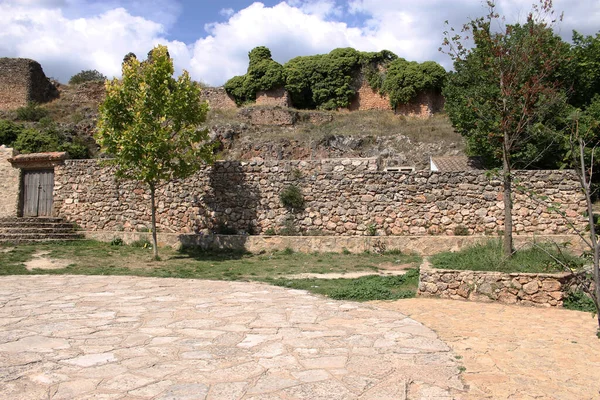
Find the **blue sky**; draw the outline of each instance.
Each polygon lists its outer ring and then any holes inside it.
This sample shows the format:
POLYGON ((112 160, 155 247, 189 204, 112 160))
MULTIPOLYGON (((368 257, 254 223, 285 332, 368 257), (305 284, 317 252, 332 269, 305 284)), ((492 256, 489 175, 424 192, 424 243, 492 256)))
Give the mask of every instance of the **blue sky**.
MULTIPOLYGON (((274 59, 283 63, 295 56, 328 52, 337 47, 352 47, 365 51, 391 50, 401 57, 415 61, 436 60, 447 68, 451 67, 449 58, 438 51, 447 19, 455 27, 486 12, 480 0, 449 1, 445 0, 263 0, 259 2, 236 0, 0 0, 0 57, 25 57, 40 61, 47 75, 65 82, 81 69, 96 69, 110 77, 119 75, 122 57, 131 51, 142 57, 158 43, 167 45, 174 60, 177 71, 188 70, 194 79, 213 85, 220 85, 233 76, 243 74, 247 67, 247 54, 254 46, 265 45, 271 49, 274 59)), ((556 31, 569 40, 573 28, 584 34, 595 34, 600 28, 600 0, 554 0, 555 10, 564 12, 565 18, 556 31)), ((499 10, 511 24, 525 18, 534 0, 497 0, 499 10)))

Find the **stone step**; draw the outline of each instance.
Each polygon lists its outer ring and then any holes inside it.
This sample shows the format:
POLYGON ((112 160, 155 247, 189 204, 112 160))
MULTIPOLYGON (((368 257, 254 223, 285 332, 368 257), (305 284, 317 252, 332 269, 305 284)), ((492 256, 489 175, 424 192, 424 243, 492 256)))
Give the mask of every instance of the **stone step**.
POLYGON ((0 233, 0 242, 8 242, 12 243, 16 241, 25 240, 42 240, 46 239, 63 240, 72 240, 85 238, 82 234, 72 233, 58 233, 50 234, 28 233, 18 233, 12 234, 4 233, 0 233))
POLYGON ((0 234, 23 234, 36 233, 43 234, 66 233, 75 233, 74 227, 72 225, 62 226, 24 226, 15 226, 5 227, 0 224, 0 234))
POLYGON ((11 227, 20 228, 32 228, 36 227, 45 228, 62 228, 75 229, 75 225, 71 223, 65 222, 10 222, 0 221, 0 228, 13 228, 11 227))
POLYGON ((51 239, 53 238, 47 239, 22 239, 0 240, 0 244, 5 244, 16 245, 25 244, 48 243, 56 243, 71 242, 80 240, 83 238, 79 237, 78 238, 68 239, 51 239))
POLYGON ((0 223, 65 223, 65 220, 63 218, 55 217, 5 217, 0 219, 0 223))

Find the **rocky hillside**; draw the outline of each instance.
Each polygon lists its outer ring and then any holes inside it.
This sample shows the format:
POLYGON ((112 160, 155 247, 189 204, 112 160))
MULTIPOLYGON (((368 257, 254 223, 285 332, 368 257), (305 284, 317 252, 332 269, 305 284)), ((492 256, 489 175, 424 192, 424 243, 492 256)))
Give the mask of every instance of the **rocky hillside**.
MULTIPOLYGON (((220 142, 219 158, 245 160, 260 158, 265 159, 311 159, 345 157, 373 157, 380 156, 388 160, 391 165, 414 166, 418 169, 427 168, 429 156, 462 154, 464 147, 462 138, 455 133, 445 115, 439 113, 428 119, 414 119, 396 115, 391 111, 380 110, 360 111, 302 111, 279 107, 253 106, 237 109, 210 110, 206 124, 212 139, 220 142)), ((60 96, 55 100, 41 106, 49 112, 49 116, 66 135, 77 137, 89 147, 93 156, 98 156, 98 150, 93 139, 98 106, 104 95, 103 83, 89 82, 78 85, 58 85, 60 96)), ((4 112, 0 118, 15 120, 17 115, 13 112, 4 112)))

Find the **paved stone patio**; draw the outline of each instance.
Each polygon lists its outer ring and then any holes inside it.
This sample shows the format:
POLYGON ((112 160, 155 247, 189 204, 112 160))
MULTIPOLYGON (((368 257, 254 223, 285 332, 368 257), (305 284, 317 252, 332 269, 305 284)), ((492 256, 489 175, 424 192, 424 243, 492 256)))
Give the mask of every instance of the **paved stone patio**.
POLYGON ((104 276, 10 276, 0 278, 0 398, 12 399, 352 399, 451 399, 464 393, 458 363, 449 347, 430 329, 398 312, 358 303, 333 301, 299 291, 252 283, 104 276))
POLYGON ((596 320, 591 313, 587 313, 557 308, 535 308, 497 304, 487 304, 454 300, 416 298, 392 302, 376 302, 376 306, 400 311, 432 328, 451 347, 466 369, 462 376, 469 390, 460 397, 467 400, 493 399, 498 400, 508 399, 531 400, 559 399, 564 400, 600 400, 600 341, 596 336, 596 320))

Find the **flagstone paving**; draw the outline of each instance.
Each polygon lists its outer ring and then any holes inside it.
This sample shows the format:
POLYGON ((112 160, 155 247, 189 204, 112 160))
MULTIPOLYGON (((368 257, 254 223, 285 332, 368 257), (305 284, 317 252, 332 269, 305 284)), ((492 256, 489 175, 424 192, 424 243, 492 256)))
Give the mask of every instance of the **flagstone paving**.
POLYGON ((432 328, 454 351, 466 369, 462 374, 465 384, 470 389, 459 397, 468 400, 493 399, 548 399, 575 400, 600 399, 600 341, 596 336, 596 319, 589 313, 552 308, 547 309, 498 304, 488 304, 451 300, 417 298, 393 302, 374 302, 376 306, 400 311, 432 328))
POLYGON ((369 399, 451 399, 464 393, 457 360, 448 346, 431 330, 401 313, 364 304, 329 300, 300 291, 253 283, 108 276, 9 276, 0 278, 0 398, 15 399, 369 399))

